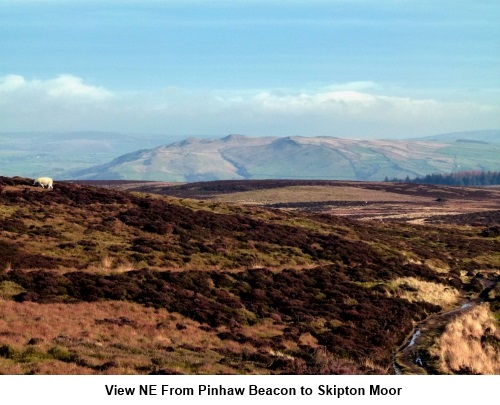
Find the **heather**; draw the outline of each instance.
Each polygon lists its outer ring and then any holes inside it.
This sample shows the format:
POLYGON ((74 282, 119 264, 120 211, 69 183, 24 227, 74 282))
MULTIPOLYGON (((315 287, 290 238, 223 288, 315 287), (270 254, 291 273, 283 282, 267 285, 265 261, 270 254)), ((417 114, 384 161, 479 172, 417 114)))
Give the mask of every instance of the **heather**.
MULTIPOLYGON (((32 187, 29 179, 0 177, 0 302, 6 310, 0 317, 0 371, 7 373, 111 373, 140 374, 151 373, 366 374, 392 374, 394 354, 418 325, 433 316, 479 296, 488 301, 493 314, 499 309, 497 289, 500 243, 493 223, 466 216, 467 226, 450 221, 415 224, 399 220, 359 220, 322 211, 278 209, 165 196, 78 184, 56 182, 52 191, 32 187), (136 335, 142 331, 154 342, 143 345, 136 335), (49 308, 57 308, 58 316, 39 315, 49 308), (78 308, 79 322, 70 321, 78 308), (146 324, 144 314, 154 320, 146 324)), ((489 334, 487 339, 494 347, 497 336, 489 334)), ((440 347, 438 336, 428 345, 435 344, 440 347)), ((374 187, 368 184, 364 194, 374 187)), ((257 191, 265 186, 259 181, 257 191)))

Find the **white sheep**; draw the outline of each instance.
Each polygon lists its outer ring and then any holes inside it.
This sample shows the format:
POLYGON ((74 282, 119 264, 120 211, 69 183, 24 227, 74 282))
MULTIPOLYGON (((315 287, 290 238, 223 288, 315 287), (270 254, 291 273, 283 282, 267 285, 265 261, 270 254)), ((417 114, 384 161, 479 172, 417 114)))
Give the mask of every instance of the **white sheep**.
POLYGON ((34 181, 33 185, 38 185, 38 184, 43 188, 45 188, 46 185, 48 189, 52 189, 53 187, 53 179, 48 177, 39 177, 34 181))

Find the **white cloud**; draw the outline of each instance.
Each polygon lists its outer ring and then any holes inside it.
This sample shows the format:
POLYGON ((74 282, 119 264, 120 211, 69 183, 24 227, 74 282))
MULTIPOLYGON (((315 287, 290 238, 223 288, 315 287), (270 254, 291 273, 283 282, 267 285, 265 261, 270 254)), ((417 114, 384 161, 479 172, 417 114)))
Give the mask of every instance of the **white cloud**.
POLYGON ((254 97, 255 101, 260 104, 262 108, 272 111, 278 111, 298 113, 305 113, 316 110, 331 110, 340 109, 344 110, 350 106, 357 108, 361 106, 370 106, 376 101, 375 97, 366 93, 344 90, 346 91, 333 91, 313 93, 301 93, 297 95, 286 95, 274 94, 270 92, 261 92, 254 97))
POLYGON ((0 76, 0 132, 25 131, 101 130, 127 132, 146 132, 188 135, 223 135, 229 133, 242 133, 252 135, 311 135, 396 137, 426 135, 472 129, 500 128, 500 107, 494 103, 487 104, 470 101, 446 102, 433 98, 393 96, 374 82, 355 82, 328 86, 307 90, 294 90, 196 91, 173 87, 149 92, 117 93, 102 87, 88 84, 81 78, 69 74, 46 80, 30 80, 18 75, 0 76))
POLYGON ((0 94, 2 93, 6 93, 14 91, 24 86, 26 83, 25 79, 21 76, 17 75, 9 75, 2 78, 0 78, 0 94))
POLYGON ((71 97, 98 100, 107 98, 111 96, 110 92, 100 87, 91 86, 84 84, 82 79, 71 75, 62 75, 54 79, 46 82, 43 87, 47 90, 47 94, 53 97, 64 97, 62 98, 71 97))
POLYGON ((11 75, 0 78, 0 131, 46 131, 85 128, 106 111, 113 101, 113 93, 103 88, 87 84, 80 78, 70 75, 63 75, 47 80, 30 80, 18 75, 11 75))
POLYGON ((85 84, 81 78, 71 75, 61 75, 53 79, 47 80, 37 80, 27 81, 24 77, 17 75, 8 75, 0 79, 0 96, 15 93, 28 92, 32 95, 47 96, 62 99, 87 100, 102 100, 110 97, 111 93, 103 88, 85 84))

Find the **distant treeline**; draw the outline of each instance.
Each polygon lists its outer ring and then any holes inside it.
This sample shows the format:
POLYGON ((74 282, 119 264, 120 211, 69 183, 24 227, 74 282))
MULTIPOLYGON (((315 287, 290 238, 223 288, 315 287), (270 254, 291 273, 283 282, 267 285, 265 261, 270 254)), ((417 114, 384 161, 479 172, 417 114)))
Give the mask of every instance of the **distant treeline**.
POLYGON ((386 176, 385 180, 387 182, 399 182, 421 184, 452 185, 450 186, 481 186, 500 185, 500 172, 496 171, 461 171, 463 172, 447 173, 437 173, 429 174, 423 177, 417 177, 411 180, 408 175, 405 179, 398 179, 396 178, 390 179, 386 176))

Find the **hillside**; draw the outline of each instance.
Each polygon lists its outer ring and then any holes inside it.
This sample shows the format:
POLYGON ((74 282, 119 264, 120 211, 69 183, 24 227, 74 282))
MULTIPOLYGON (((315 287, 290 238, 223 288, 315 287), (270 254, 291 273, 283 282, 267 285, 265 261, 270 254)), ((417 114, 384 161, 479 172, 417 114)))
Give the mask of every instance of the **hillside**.
MULTIPOLYGON (((480 133, 463 133, 454 137, 446 136, 425 140, 361 140, 326 137, 248 137, 240 135, 232 135, 219 139, 205 139, 191 138, 180 142, 123 155, 106 164, 64 173, 63 179, 114 179, 186 182, 239 179, 324 179, 382 181, 385 177, 396 178, 414 177, 436 172, 450 172, 468 170, 500 170, 500 142, 482 142, 480 133)), ((486 131, 487 139, 493 138, 490 132, 486 131)))
POLYGON ((500 142, 500 130, 484 130, 480 131, 465 131, 442 134, 423 137, 415 138, 415 140, 428 140, 446 142, 453 142, 457 141, 470 142, 496 143, 500 142))
MULTIPOLYGON (((392 374, 392 356, 413 329, 414 324, 439 311, 459 305, 462 300, 472 299, 498 280, 500 241, 497 232, 500 218, 487 194, 476 195, 476 207, 479 217, 488 211, 488 220, 479 220, 472 211, 458 225, 450 221, 417 225, 400 221, 363 221, 316 212, 294 211, 164 196, 78 184, 57 182, 52 191, 34 187, 29 179, 0 177, 0 371, 9 374, 85 374, 89 373, 140 374, 294 373, 299 374, 392 374)), ((485 291, 492 310, 499 311, 499 294, 485 291)), ((499 338, 491 327, 485 336, 494 347, 499 338)), ((427 188, 429 195, 443 194, 447 188, 427 188)), ((427 360, 437 364, 437 358, 429 351, 427 360)))
POLYGON ((145 148, 150 148, 180 139, 180 137, 149 134, 133 134, 91 131, 79 131, 77 132, 32 132, 0 133, 0 173, 5 176, 14 176, 19 175, 29 177, 38 177, 42 171, 55 178, 63 177, 66 171, 88 167, 106 163, 120 155, 145 148))

